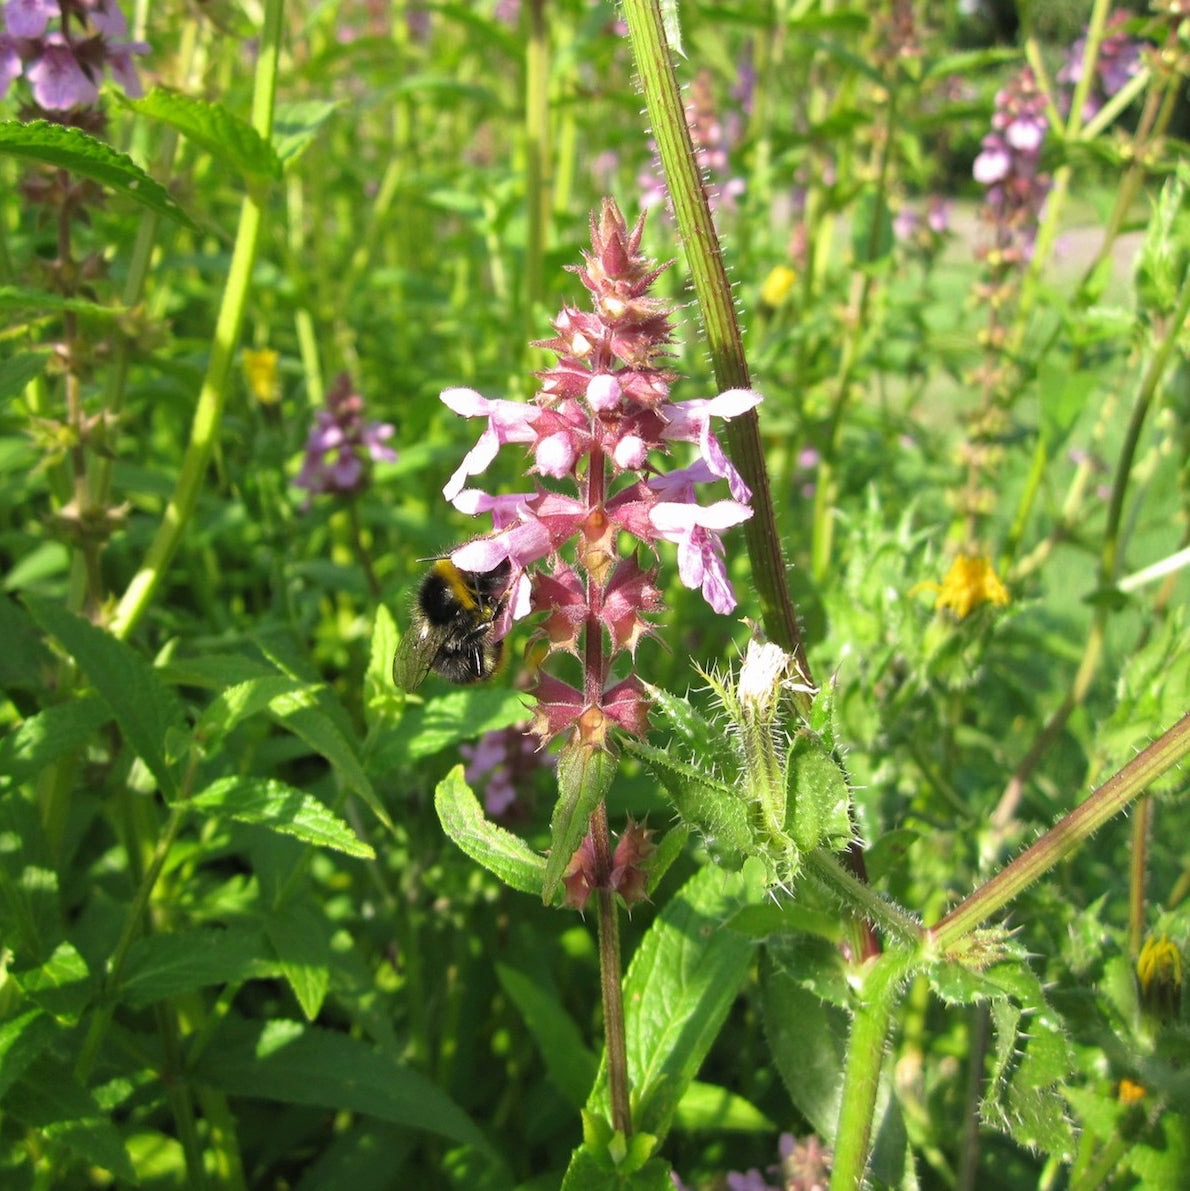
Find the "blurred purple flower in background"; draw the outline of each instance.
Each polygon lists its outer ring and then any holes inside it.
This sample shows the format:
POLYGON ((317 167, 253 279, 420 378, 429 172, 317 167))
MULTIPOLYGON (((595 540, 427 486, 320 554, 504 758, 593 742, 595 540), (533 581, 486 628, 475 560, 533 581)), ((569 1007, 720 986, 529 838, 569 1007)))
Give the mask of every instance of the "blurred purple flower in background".
POLYGON ((30 84, 35 107, 22 118, 48 117, 93 105, 98 101, 98 87, 106 70, 132 98, 144 94, 131 56, 149 51, 146 42, 127 42, 127 19, 114 0, 11 0, 3 7, 4 32, 0 36, 0 97, 4 97, 13 81, 23 73, 30 84), (50 28, 56 18, 60 27, 50 28))
POLYGON ((336 493, 342 495, 354 495, 367 487, 371 478, 369 461, 395 461, 397 452, 385 444, 395 432, 390 424, 364 420, 364 399, 356 392, 348 375, 342 372, 326 394, 326 409, 318 411, 307 439, 303 466, 294 483, 312 493, 336 493))
MULTIPOLYGON (((1124 29, 1132 14, 1121 10, 1112 13, 1106 23, 1095 66, 1095 77, 1082 112, 1082 120, 1088 121, 1100 110, 1104 101, 1118 93, 1141 68, 1141 54, 1145 44, 1133 38, 1124 29)), ((1057 81, 1066 87, 1061 96, 1060 105, 1064 112, 1068 110, 1074 89, 1082 78, 1083 60, 1086 48, 1086 35, 1075 42, 1068 52, 1065 62, 1058 72, 1057 81)))

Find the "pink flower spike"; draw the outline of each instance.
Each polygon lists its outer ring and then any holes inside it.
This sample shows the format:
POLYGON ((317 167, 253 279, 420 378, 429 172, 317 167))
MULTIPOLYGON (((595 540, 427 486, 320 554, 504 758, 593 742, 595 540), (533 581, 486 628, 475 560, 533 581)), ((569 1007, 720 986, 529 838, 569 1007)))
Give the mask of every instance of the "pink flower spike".
POLYGON ((727 420, 752 410, 761 402, 762 396, 750 390, 735 389, 724 392, 713 398, 675 403, 664 411, 669 421, 661 436, 665 439, 698 443, 702 457, 716 476, 727 479, 732 496, 739 501, 750 500, 751 492, 736 469, 727 458, 710 427, 710 417, 718 416, 727 420))
POLYGON ((661 537, 678 545, 679 576, 684 586, 691 589, 700 589, 713 609, 721 614, 729 613, 736 605, 736 600, 726 574, 723 545, 719 535, 725 530, 750 518, 753 510, 735 501, 725 500, 705 507, 690 503, 660 502, 649 511, 649 519, 661 537))
POLYGON ((52 33, 46 37, 42 55, 27 69, 26 75, 31 85, 34 99, 43 109, 64 111, 74 107, 95 103, 98 98, 97 88, 78 63, 72 50, 59 33, 52 33))
POLYGON ((6 30, 10 36, 20 38, 38 38, 45 32, 50 19, 59 15, 59 6, 56 0, 10 0, 4 6, 3 13, 6 30))

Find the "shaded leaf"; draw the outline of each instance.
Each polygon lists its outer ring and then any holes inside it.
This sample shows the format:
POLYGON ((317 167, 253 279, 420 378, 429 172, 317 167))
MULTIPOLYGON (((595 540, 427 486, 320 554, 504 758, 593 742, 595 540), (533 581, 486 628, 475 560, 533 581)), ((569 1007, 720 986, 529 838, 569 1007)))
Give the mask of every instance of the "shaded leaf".
POLYGON ((459 764, 438 785, 435 792, 435 808, 443 829, 456 846, 512 888, 530 894, 541 894, 546 861, 519 837, 486 819, 482 806, 465 781, 463 767, 459 764))
POLYGON ((151 665, 130 646, 52 601, 27 597, 26 603, 35 620, 61 643, 112 711, 126 740, 156 778, 162 790, 171 798, 176 794, 176 783, 166 761, 165 744, 167 733, 185 723, 182 707, 173 691, 166 687, 151 665))
POLYGON ((39 1009, 32 1009, 0 1025, 0 1100, 29 1066, 54 1041, 57 1031, 52 1019, 39 1009))
POLYGON ((323 911, 308 902, 289 902, 272 911, 265 920, 265 930, 281 965, 282 972, 292 988, 307 1019, 311 1021, 316 1018, 329 988, 332 956, 330 941, 330 926, 323 911))
POLYGON ((550 849, 543 878, 542 897, 546 904, 551 900, 572 857, 587 833, 591 814, 605 798, 617 771, 618 762, 608 751, 571 740, 558 755, 557 771, 558 793, 550 823, 550 849))
POLYGON ((37 120, 29 122, 11 121, 0 122, 0 152, 24 159, 42 162, 88 178, 186 227, 197 230, 191 218, 164 188, 147 174, 130 158, 77 128, 37 120))
POLYGON ((0 788, 7 784, 18 785, 33 778, 49 765, 76 749, 81 748, 98 728, 113 717, 105 702, 93 697, 78 697, 66 703, 51 707, 21 723, 17 729, 0 739, 0 788))
POLYGON ((261 931, 242 927, 204 927, 141 937, 130 948, 119 988, 120 998, 136 1008, 208 985, 238 984, 249 980, 272 978, 278 974, 278 964, 270 957, 267 943, 261 931))

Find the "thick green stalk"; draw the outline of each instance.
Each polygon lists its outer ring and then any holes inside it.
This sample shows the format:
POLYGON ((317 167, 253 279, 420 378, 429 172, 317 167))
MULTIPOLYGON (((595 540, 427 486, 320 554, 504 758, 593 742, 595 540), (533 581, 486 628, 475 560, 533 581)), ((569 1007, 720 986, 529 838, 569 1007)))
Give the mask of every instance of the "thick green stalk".
MULTIPOLYGON (((658 0, 624 0, 621 11, 628 25, 639 78, 694 285, 716 381, 720 391, 752 386, 722 253, 699 172, 667 43, 658 0)), ((753 516, 744 527, 753 576, 768 637, 795 656, 807 677, 810 672, 788 588, 756 412, 752 411, 729 422, 727 432, 732 459, 752 491, 753 516)))
POLYGON ((548 167, 549 123, 549 47, 545 0, 529 0, 530 33, 526 54, 526 190, 528 235, 526 248, 525 311, 529 326, 535 326, 534 310, 544 301, 544 258, 550 206, 550 188, 548 167))
POLYGON ((1190 753, 1190 717, 1189 713, 1101 786, 1081 805, 1069 814, 926 933, 935 949, 941 952, 952 946, 1070 854, 1086 839, 1123 809, 1152 783, 1190 753))
MULTIPOLYGON (((127 637, 149 606, 192 519, 205 475, 218 439, 230 370, 237 350, 263 219, 266 195, 251 187, 244 197, 228 277, 213 336, 207 370, 198 396, 189 441, 175 489, 141 568, 133 578, 118 605, 110 629, 117 638, 127 637)), ((258 51, 252 119, 253 127, 266 140, 271 139, 284 0, 266 0, 264 23, 258 51)))
POLYGON ((873 962, 858 993, 845 1062, 845 1074, 830 1186, 831 1191, 853 1191, 861 1187, 870 1149, 872 1128, 886 1039, 901 988, 913 965, 913 953, 902 950, 886 952, 873 962))

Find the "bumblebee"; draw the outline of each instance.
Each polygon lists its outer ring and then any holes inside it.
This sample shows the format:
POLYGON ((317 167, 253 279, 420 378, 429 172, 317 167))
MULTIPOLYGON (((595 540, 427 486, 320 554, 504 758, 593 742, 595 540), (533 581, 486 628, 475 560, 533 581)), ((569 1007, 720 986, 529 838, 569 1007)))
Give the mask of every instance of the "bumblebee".
POLYGON ((447 558, 436 559, 420 585, 409 628, 400 641, 393 662, 393 681, 406 692, 415 690, 432 670, 451 682, 465 685, 491 678, 500 665, 504 650, 503 641, 493 639, 494 625, 506 603, 510 564, 506 559, 490 572, 464 572, 447 558))

